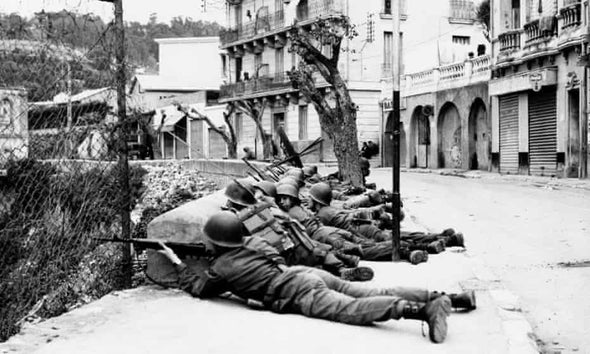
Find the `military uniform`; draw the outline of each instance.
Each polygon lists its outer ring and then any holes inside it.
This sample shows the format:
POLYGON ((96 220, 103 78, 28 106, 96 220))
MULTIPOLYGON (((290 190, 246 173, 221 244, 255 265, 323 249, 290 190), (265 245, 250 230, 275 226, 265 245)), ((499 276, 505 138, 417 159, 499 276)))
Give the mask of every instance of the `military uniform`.
POLYGON ((293 218, 301 222, 306 228, 307 233, 315 240, 331 245, 335 248, 345 251, 354 248, 354 244, 360 246, 362 252, 361 259, 372 261, 383 261, 392 259, 393 246, 391 242, 376 242, 356 235, 346 230, 337 227, 325 226, 318 217, 314 215, 309 211, 300 206, 294 206, 289 211, 289 215, 293 218))
POLYGON ((285 261, 271 246, 262 251, 257 247, 245 245, 220 255, 212 262, 210 268, 201 274, 195 273, 183 264, 177 265, 181 288, 194 296, 202 298, 213 297, 228 291, 242 298, 255 300, 263 303, 266 308, 279 313, 298 313, 303 315, 356 325, 366 325, 374 322, 402 318, 404 306, 403 300, 427 303, 431 297, 427 289, 397 287, 380 289, 357 285, 340 279, 325 271, 304 266, 287 267, 285 261))

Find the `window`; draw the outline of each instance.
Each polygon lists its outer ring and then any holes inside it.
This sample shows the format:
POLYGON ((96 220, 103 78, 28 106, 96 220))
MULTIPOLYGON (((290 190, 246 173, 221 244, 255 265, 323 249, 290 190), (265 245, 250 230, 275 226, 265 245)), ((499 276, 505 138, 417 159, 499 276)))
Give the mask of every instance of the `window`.
POLYGON ((234 123, 234 130, 238 141, 242 141, 243 139, 243 118, 242 113, 237 113, 235 114, 234 123))
POLYGON ((384 4, 383 13, 386 14, 391 15, 392 13, 392 4, 391 0, 384 0, 384 4))
POLYGON ((299 140, 307 140, 308 138, 308 131, 307 127, 308 123, 308 106, 306 105, 301 105, 303 106, 299 106, 299 137, 298 135, 299 140))
POLYGON ((11 124, 12 109, 12 105, 9 99, 2 99, 0 102, 0 124, 11 124))
POLYGON ((470 43, 470 37, 468 36, 454 36, 456 35, 452 36, 452 43, 462 45, 469 45, 470 43))
POLYGON ((279 48, 275 50, 275 73, 278 74, 282 74, 284 71, 284 52, 283 48, 279 48))
POLYGON ((259 77, 264 75, 265 74, 261 72, 262 65, 263 67, 262 60, 262 53, 256 53, 254 59, 254 77, 259 77))
POLYGON ((386 32, 388 31, 384 32, 384 43, 383 58, 384 68, 389 68, 390 71, 392 68, 392 58, 393 52, 392 54, 393 46, 393 32, 386 32))

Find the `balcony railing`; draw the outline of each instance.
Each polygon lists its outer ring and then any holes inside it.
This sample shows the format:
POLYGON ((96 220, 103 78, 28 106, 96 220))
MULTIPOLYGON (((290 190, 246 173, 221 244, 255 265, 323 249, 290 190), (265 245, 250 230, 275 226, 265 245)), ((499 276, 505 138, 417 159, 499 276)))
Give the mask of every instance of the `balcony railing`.
POLYGON ((405 88, 401 91, 404 97, 456 88, 465 86, 469 84, 480 83, 488 81, 490 77, 490 68, 491 60, 489 55, 484 55, 460 62, 447 65, 420 72, 405 75, 405 88))
POLYGON ((464 20, 471 21, 475 20, 475 14, 474 5, 472 0, 450 0, 450 20, 464 20))
MULTIPOLYGON (((220 36, 221 44, 226 45, 237 41, 248 40, 259 36, 267 32, 274 32, 286 28, 292 24, 285 22, 285 14, 282 10, 266 16, 260 17, 254 21, 231 28, 225 32, 220 36)), ((299 4, 296 10, 296 18, 298 22, 303 22, 315 19, 321 17, 325 17, 345 14, 345 8, 343 0, 311 0, 299 4)))
POLYGON ((290 79, 286 71, 272 75, 264 76, 250 80, 220 86, 220 99, 246 96, 260 93, 269 92, 291 88, 292 86, 290 79))
POLYGON ((521 34, 519 30, 507 32, 499 34, 498 38, 500 46, 500 52, 506 51, 510 51, 520 49, 521 45, 521 34))
POLYGON ((581 24, 581 2, 577 2, 569 5, 566 7, 560 9, 561 25, 561 29, 565 29, 578 26, 581 24))
POLYGON ((525 43, 528 44, 532 42, 541 41, 547 40, 557 35, 556 17, 548 17, 546 18, 538 19, 530 22, 524 25, 525 43))

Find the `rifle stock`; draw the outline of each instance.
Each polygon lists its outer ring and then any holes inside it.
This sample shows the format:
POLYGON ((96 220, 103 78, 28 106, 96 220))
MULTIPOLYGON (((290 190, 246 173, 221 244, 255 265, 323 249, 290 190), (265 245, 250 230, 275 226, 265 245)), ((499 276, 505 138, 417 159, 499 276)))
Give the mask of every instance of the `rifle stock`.
POLYGON ((111 239, 103 238, 94 238, 94 240, 104 242, 131 243, 140 249, 151 249, 158 250, 162 249, 160 242, 164 243, 168 247, 172 249, 180 258, 188 256, 201 257, 211 256, 208 252, 204 243, 186 243, 148 239, 140 239, 136 238, 126 239, 115 238, 111 239))

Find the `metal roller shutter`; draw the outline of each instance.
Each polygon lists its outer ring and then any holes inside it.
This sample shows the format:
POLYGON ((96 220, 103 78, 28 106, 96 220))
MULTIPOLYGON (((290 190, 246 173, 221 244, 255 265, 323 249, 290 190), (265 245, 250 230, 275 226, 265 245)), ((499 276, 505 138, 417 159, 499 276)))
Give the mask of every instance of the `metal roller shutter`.
POLYGON ((499 96, 499 105, 500 141, 500 173, 518 174, 518 164, 519 160, 518 155, 518 145, 519 141, 518 132, 518 102, 519 104, 518 94, 499 96))
POLYGON ((556 173, 556 146, 557 142, 556 121, 556 92, 554 88, 550 88, 539 92, 533 92, 529 93, 529 166, 531 175, 552 175, 556 173))

